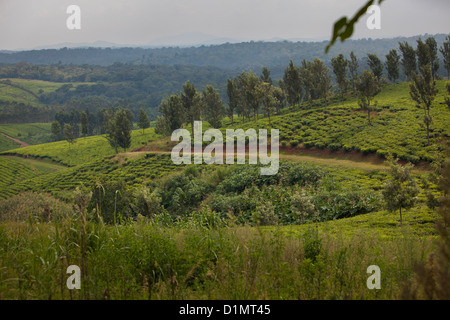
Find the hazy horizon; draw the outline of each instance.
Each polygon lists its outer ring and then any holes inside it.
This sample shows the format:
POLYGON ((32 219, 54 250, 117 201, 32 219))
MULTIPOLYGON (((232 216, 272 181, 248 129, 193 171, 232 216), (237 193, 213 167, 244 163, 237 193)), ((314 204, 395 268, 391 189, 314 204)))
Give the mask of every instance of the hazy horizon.
MULTIPOLYGON (((158 40, 171 39, 175 44, 181 34, 208 35, 214 45, 215 38, 234 41, 265 41, 273 39, 309 39, 317 41, 329 40, 333 23, 342 16, 352 16, 365 1, 351 0, 336 1, 290 0, 170 0, 161 1, 151 0, 131 0, 126 2, 117 0, 81 0, 77 1, 59 0, 43 0, 30 2, 25 0, 0 0, 0 28, 1 50, 25 50, 48 47, 63 43, 84 43, 107 42, 117 45, 140 46, 148 46, 158 40), (81 30, 67 30, 66 21, 69 16, 65 11, 70 4, 77 4, 81 9, 81 30)), ((357 24, 353 39, 366 38, 376 39, 381 38, 406 37, 427 34, 450 33, 450 20, 448 16, 450 9, 450 1, 442 0, 431 0, 426 2, 418 0, 386 0, 381 6, 381 30, 369 30, 366 26, 367 16, 362 18, 357 24)))

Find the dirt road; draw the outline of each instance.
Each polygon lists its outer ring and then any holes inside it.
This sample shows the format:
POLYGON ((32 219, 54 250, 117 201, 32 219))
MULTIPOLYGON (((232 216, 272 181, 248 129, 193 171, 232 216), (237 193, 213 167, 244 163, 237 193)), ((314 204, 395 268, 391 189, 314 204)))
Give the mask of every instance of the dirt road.
POLYGON ((9 139, 10 139, 19 144, 23 147, 26 147, 31 145, 17 139, 11 137, 5 134, 0 132, 0 134, 4 136, 9 139))

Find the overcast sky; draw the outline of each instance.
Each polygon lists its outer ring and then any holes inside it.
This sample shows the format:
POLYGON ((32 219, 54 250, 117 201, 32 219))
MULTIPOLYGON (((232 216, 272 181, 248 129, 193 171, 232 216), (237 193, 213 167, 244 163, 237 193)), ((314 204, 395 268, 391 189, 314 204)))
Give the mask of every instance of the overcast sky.
MULTIPOLYGON (((190 32, 200 32, 220 37, 260 40, 275 38, 297 38, 330 39, 332 24, 343 15, 352 16, 365 1, 357 0, 126 0, 0 0, 0 49, 9 50, 29 48, 66 42, 83 42, 106 41, 119 44, 144 45, 155 39, 190 32), (77 4, 81 9, 81 30, 68 30, 66 26, 67 15, 66 10, 70 4, 77 4)), ((450 0, 386 0, 381 6, 381 30, 367 30, 365 17, 358 25, 353 38, 369 37, 377 38, 423 34, 450 33, 450 0)))

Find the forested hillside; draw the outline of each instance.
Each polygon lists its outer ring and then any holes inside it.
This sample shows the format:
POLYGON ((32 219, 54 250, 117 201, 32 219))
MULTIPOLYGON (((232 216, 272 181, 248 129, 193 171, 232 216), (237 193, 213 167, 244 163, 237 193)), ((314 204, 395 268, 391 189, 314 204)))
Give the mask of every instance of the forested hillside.
POLYGON ((429 36, 421 42, 394 44, 383 57, 370 52, 358 56, 352 51, 329 56, 327 61, 317 58, 286 61, 279 76, 266 66, 254 71, 225 69, 187 65, 156 65, 117 63, 108 66, 88 65, 37 65, 23 62, 0 67, 0 120, 8 123, 0 126, 0 298, 104 299, 106 292, 111 299, 176 298, 377 299, 395 299, 401 296, 403 285, 415 280, 414 266, 435 251, 436 224, 442 221, 449 166, 445 164, 450 135, 450 85, 441 72, 450 69, 450 36, 442 46, 429 36), (193 121, 203 121, 203 129, 278 129, 280 138, 279 170, 273 175, 260 175, 261 164, 174 164, 170 153, 176 142, 169 139, 174 129, 193 127, 193 121), (87 285, 74 294, 65 289, 65 267, 78 264, 82 266, 87 285), (383 291, 367 290, 365 269, 375 263, 383 267, 383 291), (42 118, 44 123, 20 124, 11 123, 31 121, 42 118))
MULTIPOLYGON (((108 66, 118 62, 124 63, 141 64, 188 65, 205 66, 213 66, 225 69, 260 71, 261 67, 266 66, 273 70, 274 78, 281 78, 284 68, 292 58, 297 64, 303 59, 310 60, 316 57, 326 61, 340 52, 347 56, 352 50, 360 59, 368 53, 372 53, 382 57, 391 49, 397 46, 399 42, 415 43, 419 36, 413 37, 401 37, 389 39, 371 39, 349 40, 344 43, 337 43, 327 55, 323 52, 327 42, 253 42, 184 48, 173 47, 161 48, 99 48, 53 49, 0 53, 0 63, 14 64, 24 61, 32 64, 45 65, 64 64, 85 65, 83 64, 108 66)), ((438 34, 434 36, 439 47, 445 40, 445 34, 438 34)), ((426 38, 431 35, 423 35, 422 38, 426 38)))

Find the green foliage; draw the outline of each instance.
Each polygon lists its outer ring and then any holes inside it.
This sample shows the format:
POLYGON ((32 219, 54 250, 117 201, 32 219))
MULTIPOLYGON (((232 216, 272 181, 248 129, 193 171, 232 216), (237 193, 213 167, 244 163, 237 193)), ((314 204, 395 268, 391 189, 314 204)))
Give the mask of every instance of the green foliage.
POLYGON ((0 134, 0 152, 1 152, 18 148, 20 145, 16 142, 11 139, 4 136, 5 135, 0 134))
POLYGON ((282 87, 286 94, 288 104, 291 106, 294 106, 301 102, 302 96, 302 83, 300 78, 299 69, 296 67, 291 59, 288 66, 284 71, 283 82, 283 87, 282 87))
POLYGON ((159 134, 170 135, 175 130, 181 128, 181 127, 185 120, 185 115, 183 112, 183 106, 181 98, 177 95, 171 95, 167 100, 163 100, 159 106, 159 110, 162 116, 158 118, 155 132, 159 134))
POLYGON ((55 140, 59 140, 59 139, 61 135, 61 127, 58 121, 56 121, 56 120, 52 122, 51 128, 52 134, 55 140))
POLYGON ((391 49, 387 55, 385 56, 386 60, 385 64, 389 80, 395 83, 396 81, 399 77, 400 76, 399 71, 399 65, 400 57, 395 49, 391 49))
POLYGON ((157 189, 151 191, 147 186, 143 186, 136 189, 133 193, 134 200, 131 206, 134 212, 135 216, 139 215, 147 217, 153 218, 159 214, 162 213, 163 209, 161 205, 161 198, 157 189))
POLYGON ((269 179, 263 179, 253 167, 232 170, 222 183, 218 185, 209 202, 211 209, 225 216, 232 214, 240 223, 283 224, 297 224, 315 221, 324 221, 355 216, 377 210, 381 204, 380 193, 373 191, 381 188, 380 182, 376 180, 367 181, 367 175, 363 175, 361 180, 350 180, 356 182, 344 186, 343 180, 356 173, 346 171, 346 178, 336 176, 337 171, 325 171, 320 167, 298 163, 281 162, 279 172, 276 176, 269 179), (362 179, 366 179, 368 187, 362 186, 362 179), (324 177, 326 172, 328 176, 324 177), (358 187, 356 181, 360 184, 358 187))
POLYGON ((321 98, 325 100, 325 107, 327 104, 327 99, 329 95, 331 87, 331 75, 329 75, 329 70, 322 60, 316 58, 311 62, 307 62, 305 66, 309 70, 309 74, 311 77, 309 80, 310 83, 308 85, 311 97, 313 99, 321 98))
POLYGON ((322 250, 322 240, 319 236, 318 228, 309 227, 307 230, 304 234, 302 239, 303 251, 304 259, 307 259, 314 263, 316 262, 322 250))
MULTIPOLYGON (((337 230, 331 235, 318 224, 317 229, 312 226, 281 228, 265 227, 261 228, 235 227, 222 228, 209 227, 209 220, 199 219, 186 224, 189 228, 167 228, 143 221, 114 226, 105 225, 88 219, 84 222, 75 218, 68 218, 64 222, 16 224, 2 222, 0 226, 0 290, 3 299, 36 299, 79 300, 173 299, 194 300, 207 298, 220 300, 237 299, 398 299, 401 293, 401 285, 413 275, 414 265, 417 261, 422 261, 430 249, 429 240, 418 240, 412 235, 398 233, 395 239, 387 239, 374 232, 360 233, 356 235, 343 235, 337 230), (383 289, 376 293, 367 289, 365 268, 371 264, 377 264, 390 276, 383 279, 383 289), (65 285, 67 280, 66 267, 76 264, 82 268, 82 290, 70 291, 65 285)), ((398 228, 389 228, 398 232, 398 228)))
MULTIPOLYGON (((421 127, 420 121, 423 117, 423 112, 412 103, 408 83, 385 84, 381 91, 376 97, 377 105, 371 104, 371 126, 367 126, 367 115, 361 113, 355 99, 351 99, 342 104, 325 107, 319 103, 314 106, 309 106, 307 102, 303 103, 300 110, 285 109, 285 113, 275 116, 271 121, 272 128, 280 129, 280 140, 293 143, 308 148, 341 150, 359 152, 367 154, 378 154, 383 158, 389 153, 401 159, 415 163, 422 161, 431 162, 436 156, 435 151, 441 152, 442 148, 439 144, 435 146, 428 146, 426 128, 421 127)), ((430 143, 442 141, 450 137, 450 129, 447 124, 450 120, 450 114, 445 104, 446 90, 444 81, 436 80, 436 87, 439 91, 436 97, 434 106, 430 113, 433 117, 433 124, 430 128, 430 143)), ((245 131, 250 128, 259 129, 266 129, 268 125, 268 119, 260 119, 255 123, 244 123, 238 122, 227 128, 241 128, 245 131)), ((221 130, 225 135, 225 129, 221 130)))
POLYGON ((358 72, 359 64, 357 59, 356 56, 353 51, 351 51, 350 56, 350 60, 348 63, 349 71, 350 75, 350 79, 353 91, 356 91, 356 84, 358 80, 358 72))
POLYGON ((428 46, 430 54, 430 58, 429 62, 432 69, 432 74, 434 79, 435 79, 440 66, 439 61, 438 54, 437 56, 438 51, 436 39, 433 37, 428 37, 426 40, 426 45, 428 46))
POLYGON ((201 111, 202 107, 202 100, 194 85, 188 80, 183 86, 183 92, 179 93, 182 101, 182 105, 184 110, 184 119, 185 123, 191 125, 191 130, 193 133, 194 127, 194 121, 200 120, 201 111))
POLYGON ((202 93, 202 97, 204 108, 202 111, 205 116, 205 120, 209 122, 210 125, 214 128, 219 128, 223 125, 220 124, 224 114, 224 107, 219 95, 212 85, 207 85, 205 90, 202 93))
POLYGON ((302 192, 298 191, 293 194, 291 198, 291 204, 292 208, 291 209, 294 217, 294 223, 299 224, 303 224, 307 221, 314 220, 314 213, 316 213, 315 207, 312 201, 313 197, 306 194, 306 192, 302 190, 302 192))
POLYGON ((427 141, 430 146, 430 137, 429 139, 430 126, 432 123, 432 117, 430 113, 430 110, 433 104, 433 102, 439 90, 436 87, 436 83, 433 78, 431 69, 430 64, 425 65, 420 67, 422 75, 418 75, 413 71, 411 76, 412 78, 412 82, 410 85, 410 94, 412 99, 416 102, 418 107, 424 110, 425 115, 423 121, 426 127, 427 133, 427 141))
MULTIPOLYGON (((113 156, 115 154, 115 150, 111 147, 103 135, 94 136, 78 138, 76 143, 69 148, 68 143, 63 141, 54 142, 40 145, 31 146, 24 148, 9 150, 8 153, 11 154, 48 159, 61 164, 69 166, 74 166, 91 162, 100 159, 113 156)), ((158 137, 153 130, 148 130, 143 136, 141 130, 133 130, 131 133, 131 148, 141 147, 143 142, 147 143, 154 140, 158 137)))
POLYGON ((408 164, 404 166, 398 164, 398 160, 391 159, 390 165, 391 169, 390 171, 391 179, 386 184, 383 191, 383 195, 387 208, 392 211, 400 210, 400 223, 402 223, 402 215, 401 210, 413 207, 417 201, 417 197, 419 190, 414 179, 411 175, 412 165, 408 164))
POLYGON ((46 168, 38 167, 32 165, 20 159, 16 159, 11 157, 0 157, 0 198, 6 198, 13 195, 18 193, 21 189, 20 183, 34 177, 37 177, 49 173, 46 168))
POLYGON ((402 55, 401 64, 403 68, 405 74, 408 80, 411 77, 413 72, 416 72, 417 68, 416 56, 416 52, 413 47, 409 45, 407 41, 403 42, 399 42, 399 49, 402 55))
POLYGON ((358 103, 362 111, 367 111, 368 115, 368 122, 370 126, 371 124, 370 112, 375 110, 376 106, 372 106, 371 103, 372 99, 382 90, 380 86, 379 81, 374 73, 366 70, 364 70, 361 75, 357 87, 360 97, 358 103))
POLYGON ((227 91, 228 103, 228 107, 226 111, 229 118, 230 117, 233 125, 234 122, 234 113, 240 108, 239 103, 240 105, 240 99, 239 92, 237 88, 237 80, 235 79, 227 79, 227 91))
POLYGON ((166 179, 161 189, 162 205, 175 216, 180 216, 188 214, 197 207, 210 191, 211 190, 211 186, 199 178, 192 176, 187 176, 183 174, 176 174, 166 179))
POLYGON ((238 114, 242 115, 244 121, 246 117, 249 119, 253 113, 254 119, 256 122, 259 111, 260 105, 258 98, 257 88, 261 80, 257 75, 251 71, 249 72, 242 72, 237 78, 237 87, 239 91, 239 95, 243 102, 239 105, 238 114))
POLYGON ((40 144, 50 142, 52 141, 51 123, 29 123, 25 124, 0 124, 0 132, 29 144, 33 145, 36 144, 40 144))
POLYGON ((43 223, 53 221, 62 221, 66 218, 74 215, 72 206, 47 194, 32 192, 25 192, 18 195, 15 195, 5 200, 0 201, 0 221, 18 222, 31 221, 43 223))
POLYGON ((189 218, 187 222, 188 226, 191 227, 210 229, 216 229, 223 228, 227 226, 226 220, 222 218, 219 214, 211 210, 209 206, 202 205, 199 210, 192 213, 189 218))
POLYGON ((65 124, 63 130, 64 138, 69 144, 69 148, 74 142, 75 144, 76 140, 73 126, 69 124, 65 124))
POLYGON ((450 222, 450 161, 443 166, 440 183, 440 187, 444 195, 439 202, 440 207, 438 211, 440 219, 437 223, 437 229, 440 236, 437 247, 428 257, 427 261, 416 264, 414 280, 406 285, 402 293, 402 299, 424 299, 433 300, 431 299, 442 300, 449 299, 450 295, 450 291, 447 285, 450 281, 450 236, 448 227, 450 222))
POLYGON ((108 181, 104 179, 98 179, 92 189, 92 195, 87 208, 90 211, 96 210, 96 214, 102 218, 107 223, 117 223, 131 216, 131 210, 130 205, 132 196, 126 186, 125 182, 122 180, 112 181, 108 181))
POLYGON ((340 54, 336 57, 331 59, 334 74, 336 75, 336 81, 339 87, 339 90, 342 96, 342 98, 347 89, 348 84, 347 75, 347 70, 348 64, 349 62, 344 58, 343 54, 340 54))
POLYGON ((131 138, 132 124, 125 110, 121 109, 116 111, 106 123, 106 131, 107 135, 106 137, 110 145, 114 148, 117 154, 119 147, 126 151, 131 145, 131 138))
POLYGON ((432 54, 430 47, 419 38, 417 41, 417 47, 416 52, 418 68, 419 70, 428 65, 431 66, 432 54))
POLYGON ((381 60, 374 54, 370 54, 370 52, 367 56, 368 58, 367 63, 369 67, 375 76, 378 82, 381 80, 383 69, 383 65, 381 62, 381 60))
POLYGON ((353 189, 349 190, 341 190, 319 191, 313 198, 313 203, 317 211, 317 216, 319 221, 323 221, 346 218, 374 211, 380 208, 381 203, 379 194, 369 190, 364 190, 353 189))
POLYGON ((84 111, 82 111, 80 115, 81 133, 83 135, 88 135, 89 133, 89 121, 87 113, 84 111))
POLYGON ((448 36, 447 35, 446 40, 440 48, 439 50, 443 57, 443 65, 444 67, 447 71, 447 77, 449 77, 450 71, 450 36, 448 36))

